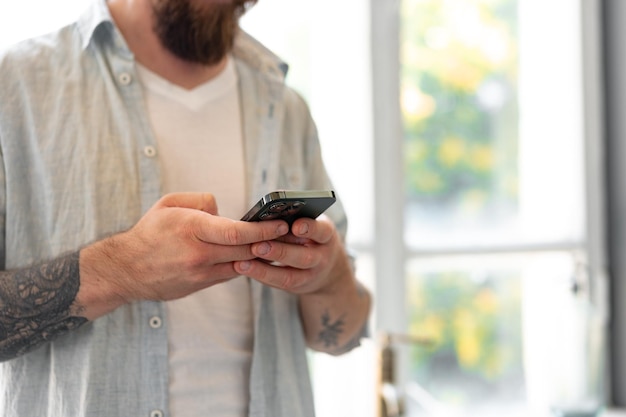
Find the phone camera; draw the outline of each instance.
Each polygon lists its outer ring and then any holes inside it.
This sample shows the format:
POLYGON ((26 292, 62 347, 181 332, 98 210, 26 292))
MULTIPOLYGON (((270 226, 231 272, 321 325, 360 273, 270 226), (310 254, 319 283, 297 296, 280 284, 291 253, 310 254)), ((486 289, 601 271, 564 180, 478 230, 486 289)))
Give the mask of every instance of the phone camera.
POLYGON ((287 202, 283 201, 274 203, 269 206, 266 211, 262 212, 258 217, 262 220, 268 220, 275 219, 281 217, 288 217, 292 216, 296 214, 304 207, 306 203, 300 200, 295 200, 297 201, 287 202))
POLYGON ((294 201, 288 206, 282 209, 281 216, 284 217, 295 215, 305 204, 305 202, 301 201, 294 201))
POLYGON ((288 203, 286 202, 277 202, 272 204, 268 207, 268 211, 274 213, 281 213, 288 205, 288 203))

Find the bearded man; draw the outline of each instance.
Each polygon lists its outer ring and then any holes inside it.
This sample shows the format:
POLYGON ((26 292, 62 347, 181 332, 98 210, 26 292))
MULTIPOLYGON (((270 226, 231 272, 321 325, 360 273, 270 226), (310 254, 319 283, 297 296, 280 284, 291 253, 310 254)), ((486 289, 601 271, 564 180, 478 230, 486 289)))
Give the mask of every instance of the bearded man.
POLYGON ((287 65, 239 28, 239 19, 255 1, 235 0, 94 0, 80 20, 48 35, 21 42, 0 55, 0 361, 0 415, 7 417, 149 416, 154 417, 312 417, 314 412, 306 359, 306 347, 337 355, 356 347, 365 330, 371 302, 369 294, 357 280, 344 244, 346 220, 340 201, 318 219, 299 219, 290 226, 280 219, 253 223, 238 220, 259 197, 276 189, 332 189, 323 164, 315 127, 305 102, 284 83, 287 65))

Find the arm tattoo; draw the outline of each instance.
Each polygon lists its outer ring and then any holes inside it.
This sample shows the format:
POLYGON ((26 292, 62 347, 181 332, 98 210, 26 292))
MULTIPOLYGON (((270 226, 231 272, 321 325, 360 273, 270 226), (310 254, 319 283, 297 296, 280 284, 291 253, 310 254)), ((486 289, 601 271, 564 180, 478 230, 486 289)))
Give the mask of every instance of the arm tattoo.
POLYGON ((74 303, 80 285, 79 266, 79 251, 59 258, 24 269, 0 272, 0 361, 8 360, 21 355, 87 322, 86 318, 79 316, 84 309, 74 303))
POLYGON ((331 323, 331 319, 327 311, 321 316, 323 330, 319 333, 318 340, 324 343, 325 347, 338 346, 338 338, 340 334, 344 331, 343 327, 345 323, 342 316, 336 321, 331 323))

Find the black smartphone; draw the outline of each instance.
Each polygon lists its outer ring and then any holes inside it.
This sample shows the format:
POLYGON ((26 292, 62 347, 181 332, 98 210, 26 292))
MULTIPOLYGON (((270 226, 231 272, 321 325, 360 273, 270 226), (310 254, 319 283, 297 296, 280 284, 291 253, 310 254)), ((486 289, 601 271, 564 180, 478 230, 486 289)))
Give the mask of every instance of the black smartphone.
POLYGON ((336 200, 334 191, 330 190, 296 191, 291 191, 283 190, 281 191, 275 191, 267 194, 244 215, 241 220, 246 221, 259 221, 277 219, 286 220, 290 225, 297 219, 303 217, 316 218, 332 205, 336 200))

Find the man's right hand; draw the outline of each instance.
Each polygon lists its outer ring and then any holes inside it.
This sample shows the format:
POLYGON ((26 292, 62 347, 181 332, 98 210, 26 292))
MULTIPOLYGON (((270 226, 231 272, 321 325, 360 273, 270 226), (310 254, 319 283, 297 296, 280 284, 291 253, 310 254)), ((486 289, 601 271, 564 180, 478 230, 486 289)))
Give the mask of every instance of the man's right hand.
POLYGON ((251 223, 232 220, 217 215, 217 206, 213 195, 197 193, 179 193, 163 196, 130 230, 110 237, 84 248, 80 254, 80 288, 76 300, 83 310, 83 315, 89 319, 93 319, 109 312, 123 304, 138 300, 169 300, 183 297, 194 292, 238 276, 233 267, 233 262, 254 259, 251 249, 251 243, 273 240, 288 233, 288 224, 280 220, 251 223))

